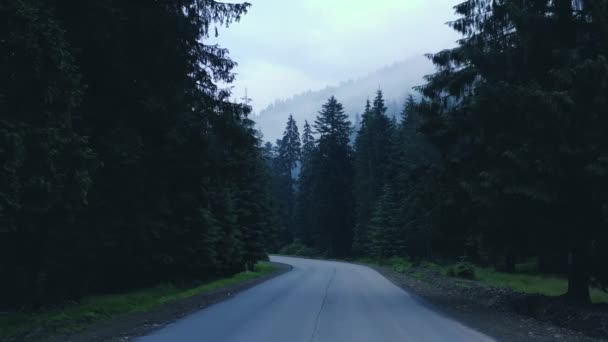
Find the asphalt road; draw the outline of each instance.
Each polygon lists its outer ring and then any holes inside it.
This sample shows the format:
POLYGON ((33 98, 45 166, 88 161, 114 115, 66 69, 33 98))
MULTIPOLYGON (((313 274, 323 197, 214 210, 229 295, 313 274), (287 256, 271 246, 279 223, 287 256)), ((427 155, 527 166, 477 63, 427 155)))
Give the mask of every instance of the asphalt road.
POLYGON ((492 341, 492 339, 440 314, 433 311, 372 269, 362 266, 344 263, 272 256, 271 260, 292 265, 294 270, 241 293, 228 300, 188 316, 147 336, 136 339, 140 342, 341 342, 443 341, 458 342, 492 341))

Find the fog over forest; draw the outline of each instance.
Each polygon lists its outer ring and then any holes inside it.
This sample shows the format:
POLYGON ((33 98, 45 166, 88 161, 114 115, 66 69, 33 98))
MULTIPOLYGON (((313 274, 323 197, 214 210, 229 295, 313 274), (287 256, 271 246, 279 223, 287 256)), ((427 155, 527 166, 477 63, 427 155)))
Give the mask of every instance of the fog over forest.
POLYGON ((387 66, 358 79, 345 81, 336 86, 329 86, 317 91, 307 91, 286 99, 278 99, 260 112, 255 119, 263 135, 264 140, 272 142, 281 137, 287 117, 291 114, 297 122, 303 124, 305 120, 312 123, 322 105, 330 96, 334 96, 342 102, 344 108, 352 123, 356 125, 360 118, 356 118, 363 112, 366 98, 372 99, 377 90, 381 89, 385 95, 389 116, 398 116, 402 109, 404 101, 408 95, 418 96, 413 87, 420 85, 424 82, 423 76, 432 73, 433 69, 432 63, 425 56, 420 55, 387 66))
POLYGON ((397 101, 401 107, 403 99, 413 86, 424 83, 422 76, 433 71, 432 63, 424 58, 425 54, 435 52, 455 46, 460 36, 444 23, 456 19, 452 7, 458 0, 385 0, 379 1, 357 0, 315 0, 295 1, 273 0, 250 0, 251 7, 238 23, 227 28, 219 27, 219 36, 210 40, 229 50, 231 58, 239 64, 235 67, 236 79, 230 84, 233 99, 241 102, 246 93, 254 113, 253 117, 264 135, 264 140, 274 142, 281 134, 288 116, 291 112, 298 123, 312 119, 329 96, 334 95, 344 106, 353 123, 355 114, 362 112, 367 97, 371 98, 380 86, 385 93, 391 113, 391 102, 397 101), (279 106, 276 101, 285 101, 279 106))

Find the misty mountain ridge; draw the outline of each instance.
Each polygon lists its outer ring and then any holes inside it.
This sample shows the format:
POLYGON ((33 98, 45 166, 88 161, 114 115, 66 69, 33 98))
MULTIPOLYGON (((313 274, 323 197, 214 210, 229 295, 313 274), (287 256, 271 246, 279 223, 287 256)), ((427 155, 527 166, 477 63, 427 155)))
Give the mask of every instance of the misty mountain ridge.
POLYGON ((417 56, 385 67, 358 79, 343 82, 336 86, 329 86, 323 89, 315 91, 310 90, 296 95, 288 99, 276 101, 264 109, 255 117, 258 127, 264 135, 264 140, 272 142, 281 137, 288 117, 291 113, 301 129, 305 120, 312 124, 316 117, 318 112, 329 97, 334 96, 343 104, 345 111, 349 116, 352 123, 356 124, 358 114, 362 113, 366 99, 372 100, 378 88, 383 91, 389 116, 398 116, 402 109, 406 97, 411 94, 416 96, 416 92, 411 88, 424 83, 423 77, 433 72, 434 68, 431 62, 423 56, 417 56))

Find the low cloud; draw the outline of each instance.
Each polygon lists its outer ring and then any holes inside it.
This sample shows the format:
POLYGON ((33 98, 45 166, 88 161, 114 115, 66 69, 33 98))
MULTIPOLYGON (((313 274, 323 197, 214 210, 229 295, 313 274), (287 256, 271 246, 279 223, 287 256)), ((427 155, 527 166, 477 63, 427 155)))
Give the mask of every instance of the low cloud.
POLYGON ((254 109, 259 111, 275 100, 287 98, 309 89, 320 89, 327 85, 335 85, 342 81, 363 76, 386 65, 429 52, 435 52, 454 45, 459 36, 444 23, 453 19, 453 7, 459 0, 249 0, 252 4, 251 10, 240 22, 220 31, 219 43, 230 50, 232 58, 240 64, 236 71, 239 75, 234 90, 235 97, 241 97, 246 87, 254 103, 254 109))

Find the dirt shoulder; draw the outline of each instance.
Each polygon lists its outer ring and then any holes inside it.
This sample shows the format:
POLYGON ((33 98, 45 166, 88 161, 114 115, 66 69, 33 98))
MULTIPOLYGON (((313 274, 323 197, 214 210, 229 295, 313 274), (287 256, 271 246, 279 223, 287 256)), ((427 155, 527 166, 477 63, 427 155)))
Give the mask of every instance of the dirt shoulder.
POLYGON ((225 300, 239 293, 291 270, 291 266, 279 263, 272 263, 276 268, 275 272, 255 279, 191 297, 165 304, 151 311, 143 313, 130 314, 116 317, 108 321, 95 325, 80 333, 67 336, 57 336, 46 340, 50 342, 102 342, 127 341, 147 334, 192 313, 225 300))
POLYGON ((589 307, 571 307, 558 299, 540 296, 522 294, 506 289, 493 287, 471 281, 447 277, 431 270, 420 268, 413 268, 403 273, 399 273, 387 267, 371 266, 395 284, 433 308, 499 341, 521 342, 526 341, 608 341, 608 310, 589 307))

